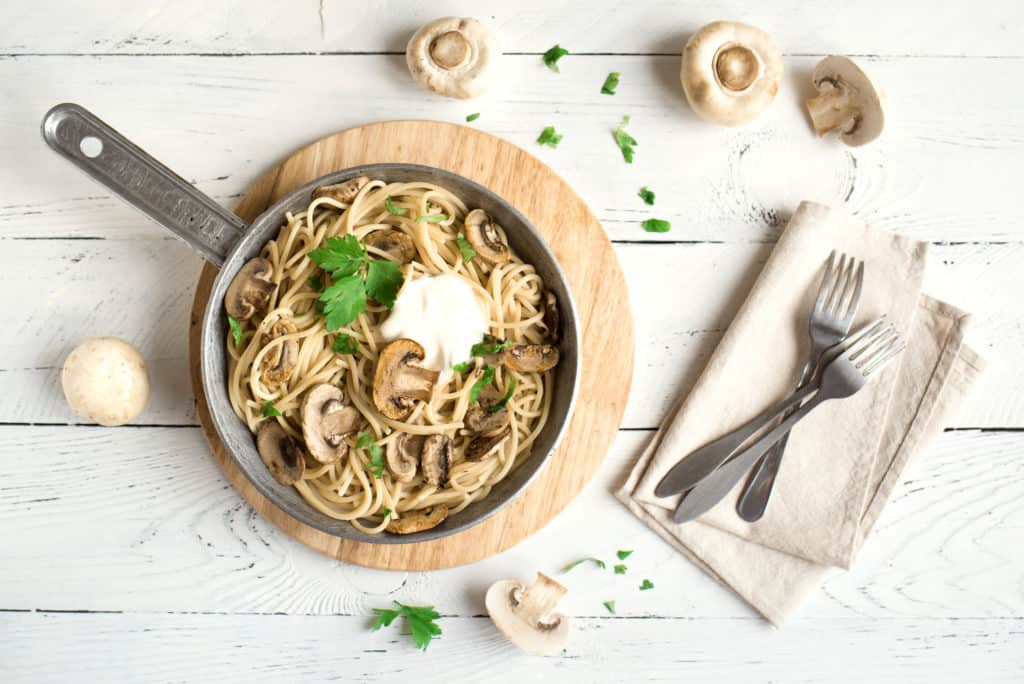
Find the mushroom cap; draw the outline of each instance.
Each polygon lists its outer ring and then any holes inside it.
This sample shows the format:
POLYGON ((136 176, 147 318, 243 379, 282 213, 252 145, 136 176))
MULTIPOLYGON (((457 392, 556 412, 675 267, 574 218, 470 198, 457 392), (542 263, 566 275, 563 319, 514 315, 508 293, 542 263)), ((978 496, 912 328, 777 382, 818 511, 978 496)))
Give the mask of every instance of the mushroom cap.
MULTIPOLYGON (((295 369, 298 360, 299 344, 297 340, 291 339, 282 341, 269 348, 262 358, 260 365, 261 380, 268 389, 275 389, 289 380, 295 369)), ((294 322, 289 318, 281 318, 273 323, 264 334, 261 341, 263 345, 267 345, 277 338, 296 333, 298 329, 294 322)))
POLYGON ((689 39, 682 54, 680 77, 684 91, 693 110, 704 120, 729 126, 739 125, 750 122, 768 108, 777 93, 783 71, 782 52, 772 38, 760 28, 737 22, 717 21, 704 26, 689 39))
POLYGON ((271 280, 273 268, 269 260, 261 257, 256 257, 246 262, 232 280, 225 294, 225 309, 229 315, 240 321, 247 320, 258 312, 265 310, 276 286, 271 280))
POLYGON ((398 229, 380 229, 369 232, 363 239, 363 243, 368 247, 372 247, 386 254, 394 260, 402 264, 412 261, 417 254, 415 243, 411 237, 398 229))
POLYGON ((400 338, 389 343, 381 352, 377 362, 372 393, 375 406, 383 415, 394 420, 402 420, 410 415, 414 409, 416 400, 429 400, 440 373, 420 366, 424 359, 425 352, 422 346, 413 340, 405 338, 400 338))
POLYGON ((480 209, 474 209, 467 214, 464 220, 465 235, 467 240, 481 258, 493 264, 507 262, 510 258, 510 252, 508 246, 504 243, 497 225, 489 214, 480 209))
POLYGON ((502 442, 511 435, 511 425, 506 424, 501 430, 496 433, 489 435, 480 435, 474 438, 469 444, 466 451, 465 457, 467 461, 479 461, 487 455, 502 442))
POLYGON ((423 448, 426 435, 418 435, 404 432, 400 432, 397 438, 388 445, 386 459, 387 466, 392 475, 397 481, 407 483, 412 481, 416 474, 423 448))
POLYGON ((545 344, 515 344, 501 352, 501 361, 504 366, 512 370, 520 372, 545 372, 556 366, 561 358, 557 346, 545 344))
POLYGON ((553 342, 558 342, 560 335, 560 317, 556 295, 549 290, 545 290, 543 299, 544 311, 542 322, 547 330, 548 336, 553 342))
POLYGON ((98 337, 85 340, 70 353, 64 363, 62 373, 62 386, 65 397, 71 409, 80 416, 105 426, 117 426, 129 422, 142 412, 149 398, 150 388, 145 360, 137 349, 127 341, 114 337, 98 337))
POLYGON ((447 435, 433 434, 425 439, 420 457, 420 467, 424 481, 428 484, 444 488, 448 483, 451 460, 451 440, 447 435))
POLYGON ((426 508, 402 513, 400 518, 391 520, 386 527, 386 531, 397 534, 408 534, 431 529, 442 523, 448 516, 448 507, 444 504, 439 504, 426 508))
POLYGON ((305 460, 294 441, 276 420, 271 419, 263 422, 257 430, 256 437, 257 449, 262 460, 275 479, 281 484, 290 485, 300 480, 305 470, 305 460))
POLYGON ((314 459, 322 463, 333 463, 344 457, 348 450, 348 445, 344 438, 357 431, 364 421, 361 413, 353 406, 346 404, 344 394, 341 389, 328 383, 313 386, 306 394, 300 409, 300 415, 303 437, 307 450, 314 459))
POLYGON ((500 54, 493 35, 486 26, 474 18, 442 17, 422 26, 411 38, 406 48, 406 62, 411 75, 425 89, 450 97, 466 99, 481 95, 489 88, 492 78, 491 62, 500 54))
POLYGON ((351 203, 357 196, 360 190, 370 182, 370 178, 366 176, 361 176, 336 184, 319 186, 313 190, 311 199, 314 200, 322 198, 328 198, 341 203, 351 203))
POLYGON ((812 74, 812 83, 820 95, 807 101, 807 105, 815 124, 816 131, 820 137, 833 127, 821 127, 816 115, 815 102, 827 101, 827 94, 836 89, 842 89, 845 103, 850 115, 837 126, 842 141, 849 146, 860 146, 875 140, 883 131, 885 120, 884 111, 885 101, 884 92, 859 63, 846 56, 828 56, 817 64, 812 74))
POLYGON ((496 627, 514 644, 526 652, 538 655, 558 655, 569 641, 570 622, 567 616, 553 611, 566 590, 561 584, 538 572, 536 582, 527 589, 517 580, 502 580, 495 583, 488 589, 485 600, 486 608, 496 627))

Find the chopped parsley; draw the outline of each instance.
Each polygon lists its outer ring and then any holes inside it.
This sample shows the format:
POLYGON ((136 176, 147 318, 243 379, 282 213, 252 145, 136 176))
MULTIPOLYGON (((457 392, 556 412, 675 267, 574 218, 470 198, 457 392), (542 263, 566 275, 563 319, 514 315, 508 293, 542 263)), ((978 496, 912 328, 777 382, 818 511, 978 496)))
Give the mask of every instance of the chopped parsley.
POLYGON ((619 86, 620 72, 610 72, 606 78, 601 88, 601 93, 608 95, 615 95, 618 84, 619 86))
POLYGON ((612 614, 616 614, 616 608, 614 600, 611 600, 603 602, 604 607, 608 610, 608 612, 612 614))
POLYGON ((557 62, 570 52, 557 44, 545 52, 542 58, 545 65, 550 69, 556 72, 560 71, 557 62))
POLYGON ((620 560, 624 560, 628 558, 633 552, 632 550, 619 550, 616 555, 620 560))
POLYGON ((429 214, 425 215, 421 215, 416 218, 417 223, 418 222, 439 223, 449 219, 449 216, 445 214, 429 214))
POLYGON ((475 357, 496 354, 507 349, 511 346, 511 341, 507 340, 499 342, 489 342, 495 338, 484 335, 484 341, 473 345, 471 349, 471 355, 475 357))
POLYGON ((468 115, 465 117, 466 122, 472 122, 476 120, 480 117, 480 113, 476 112, 468 115))
POLYGON ((365 248, 353 234, 342 237, 327 237, 325 246, 311 251, 307 255, 324 270, 330 273, 334 282, 321 293, 318 300, 322 307, 327 331, 333 331, 354 321, 366 307, 368 298, 373 298, 390 309, 404 280, 397 262, 370 258, 365 248))
POLYGON ((625 574, 627 570, 627 566, 623 564, 616 564, 613 568, 615 574, 621 575, 625 574))
POLYGON ((484 367, 480 377, 471 388, 469 398, 471 403, 475 403, 478 401, 481 390, 488 385, 492 384, 495 371, 494 368, 488 365, 484 367))
POLYGON ((622 122, 613 132, 613 137, 621 152, 626 163, 633 163, 634 147, 639 144, 630 134, 625 131, 625 126, 629 125, 630 120, 630 116, 624 116, 622 122))
POLYGON ((477 256, 477 252, 463 235, 461 232, 456 237, 456 242, 464 262, 469 263, 477 256))
POLYGON ((227 318, 231 335, 236 347, 240 346, 243 335, 243 331, 239 321, 229 314, 227 314, 227 318))
POLYGON ((385 200, 385 207, 388 212, 393 215, 398 216, 402 216, 406 214, 407 208, 403 207, 399 207, 392 202, 391 196, 387 196, 385 200))
POLYGON ((392 511, 389 507, 384 507, 382 513, 384 517, 389 517, 392 515, 392 511))
POLYGON ((556 148, 564 136, 562 134, 558 134, 553 126, 546 126, 543 130, 536 142, 542 146, 546 145, 552 148, 556 148))
POLYGON ((642 199, 645 204, 653 206, 655 202, 655 193, 646 186, 643 186, 638 193, 638 196, 642 199))
POLYGON ((654 588, 654 584, 650 580, 645 578, 640 585, 639 588, 640 591, 644 591, 649 590, 654 588))
POLYGON ((262 415, 265 417, 278 417, 282 416, 282 413, 276 409, 272 400, 268 400, 263 403, 261 410, 262 415))
POLYGON ((435 621, 442 616, 431 606, 408 606, 395 601, 399 609, 387 609, 377 608, 372 611, 378 615, 371 628, 375 630, 390 626, 397 617, 402 616, 409 627, 414 641, 419 649, 425 651, 434 636, 440 635, 442 631, 435 621))
POLYGON ((505 407, 513 395, 518 382, 513 378, 509 384, 508 388, 503 398, 493 405, 489 410, 490 413, 496 413, 505 407))
POLYGON ((339 334, 334 338, 333 345, 333 351, 338 354, 354 354, 359 350, 360 345, 358 340, 350 335, 346 334, 339 334))
POLYGON ((670 232, 671 226, 670 222, 664 220, 652 218, 645 220, 642 224, 643 229, 647 232, 660 233, 670 232))
POLYGON ((451 368, 457 372, 463 373, 468 371, 471 367, 471 362, 463 362, 454 364, 451 368))
POLYGON ((359 433, 356 444, 356 448, 366 448, 370 456, 369 462, 365 465, 365 469, 379 479, 383 474, 385 466, 383 455, 383 451, 380 445, 374 443, 374 437, 367 433, 359 433))
POLYGON ((592 562, 600 568, 605 570, 606 564, 601 560, 594 557, 586 557, 575 561, 561 569, 561 573, 563 574, 567 573, 579 565, 586 562, 592 562))

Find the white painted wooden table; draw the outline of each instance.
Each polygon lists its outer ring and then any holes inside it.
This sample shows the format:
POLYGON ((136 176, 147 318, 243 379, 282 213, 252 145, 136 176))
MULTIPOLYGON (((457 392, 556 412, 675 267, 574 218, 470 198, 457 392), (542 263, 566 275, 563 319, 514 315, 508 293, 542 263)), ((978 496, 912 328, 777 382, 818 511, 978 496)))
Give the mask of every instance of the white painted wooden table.
POLYGON ((541 0, 483 3, 453 2, 6 0, 0 10, 0 276, 4 313, 0 349, 0 681, 266 680, 433 681, 1024 681, 1024 316, 1024 205, 1021 201, 1024 124, 1024 4, 989 0, 949 2, 641 2, 541 0), (36 130, 46 108, 66 99, 84 104, 229 206, 258 174, 298 146, 341 128, 387 118, 462 119, 479 110, 478 126, 536 153, 583 193, 613 238, 630 284, 638 341, 634 388, 619 438, 595 482, 550 526, 512 550, 473 566, 432 573, 381 572, 343 565, 304 548, 255 515, 218 472, 198 429, 186 368, 186 317, 201 259, 43 147, 36 130), (840 204, 873 222, 932 242, 927 290, 976 313, 975 345, 993 365, 958 418, 901 486, 852 572, 834 577, 791 625, 776 631, 641 526, 610 494, 675 397, 692 383, 798 200, 805 198, 840 204), (703 124, 689 111, 677 82, 678 53, 692 29, 718 17, 746 20, 773 32, 786 52, 787 80, 771 112, 750 127, 730 131, 703 124), (553 570, 582 555, 611 556, 617 548, 635 548, 627 577, 585 570, 565 577, 576 628, 573 645, 561 658, 531 659, 510 647, 484 616, 483 591, 493 579, 553 570), (419 91, 404 72, 403 44, 419 23, 447 13, 472 13, 489 22, 503 41, 502 85, 484 100, 456 103, 419 91), (121 335, 137 344, 149 360, 155 389, 148 409, 135 426, 112 429, 80 424, 61 400, 58 369, 68 351, 86 335, 121 335), (814 139, 800 105, 814 63, 828 52, 863 56, 889 93, 892 117, 883 140, 859 151, 814 139), (399 630, 368 631, 370 609, 396 599, 439 606, 444 634, 422 655, 399 630), (623 163, 609 133, 625 113, 640 144, 632 166, 623 163), (572 51, 557 75, 544 68, 538 55, 557 42, 572 51), (566 135, 558 150, 539 149, 533 141, 547 124, 566 135), (653 214, 674 223, 666 235, 645 234, 638 223, 653 214), (598 93, 608 71, 623 73, 617 97, 598 93), (653 211, 634 196, 645 183, 659 194, 653 211), (642 576, 655 581, 654 591, 635 591, 642 576), (619 614, 610 617, 600 603, 615 598, 619 614))

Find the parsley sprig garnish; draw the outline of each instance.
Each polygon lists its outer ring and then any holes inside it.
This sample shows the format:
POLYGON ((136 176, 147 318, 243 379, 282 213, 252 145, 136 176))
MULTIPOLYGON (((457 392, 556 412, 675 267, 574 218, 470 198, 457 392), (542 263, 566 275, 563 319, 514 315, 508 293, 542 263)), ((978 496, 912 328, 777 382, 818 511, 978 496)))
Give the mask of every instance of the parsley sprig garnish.
POLYGON ((354 321, 365 308, 369 297, 390 309, 404 280, 398 263, 386 260, 370 258, 365 248, 353 234, 342 237, 327 237, 325 246, 311 251, 307 256, 330 274, 334 282, 322 292, 319 298, 326 320, 325 324, 328 331, 333 331, 354 321))
POLYGON ((346 334, 339 334, 334 339, 332 346, 334 352, 338 354, 347 355, 355 354, 360 349, 360 344, 358 340, 350 335, 346 334))
POLYGON ((413 639, 419 649, 425 651, 433 637, 440 635, 442 631, 435 621, 442 616, 431 606, 410 606, 394 601, 398 608, 394 609, 377 608, 372 611, 378 615, 373 624, 373 630, 379 630, 383 627, 390 626, 395 619, 400 616, 404 617, 411 631, 413 639))
POLYGON ((545 52, 542 59, 545 65, 550 69, 556 72, 560 71, 557 62, 570 52, 557 44, 545 52))
POLYGON ((471 356, 485 356, 495 354, 507 349, 512 345, 510 340, 490 342, 495 338, 486 336, 483 342, 475 344, 471 347, 471 356))
POLYGON ((366 448, 370 456, 369 462, 365 465, 365 469, 379 479, 383 474, 385 466, 385 462, 383 456, 383 451, 380 445, 374 443, 374 437, 367 433, 359 433, 356 444, 356 448, 366 448))
POLYGON ((625 131, 625 126, 629 125, 630 121, 630 116, 624 116, 622 122, 613 132, 613 137, 620 150, 626 163, 632 163, 634 154, 634 147, 638 145, 638 141, 625 131))
POLYGON ((471 404, 478 401, 481 390, 488 385, 492 384, 495 372, 494 368, 488 365, 484 367, 478 380, 475 382, 470 391, 469 399, 471 404))
POLYGON ((606 78, 601 88, 600 93, 608 95, 615 95, 617 86, 619 85, 620 76, 621 76, 620 72, 610 72, 606 78))
POLYGON ((582 563, 591 562, 598 566, 599 568, 603 569, 607 568, 605 562, 595 557, 586 557, 575 561, 562 568, 561 573, 563 574, 567 573, 582 563))
POLYGON ((564 136, 562 134, 558 134, 553 126, 548 126, 543 129, 536 142, 542 146, 546 145, 552 148, 556 148, 564 136))
POLYGON ((231 335, 232 335, 233 340, 236 347, 240 346, 242 340, 243 332, 240 322, 228 313, 227 318, 231 335))

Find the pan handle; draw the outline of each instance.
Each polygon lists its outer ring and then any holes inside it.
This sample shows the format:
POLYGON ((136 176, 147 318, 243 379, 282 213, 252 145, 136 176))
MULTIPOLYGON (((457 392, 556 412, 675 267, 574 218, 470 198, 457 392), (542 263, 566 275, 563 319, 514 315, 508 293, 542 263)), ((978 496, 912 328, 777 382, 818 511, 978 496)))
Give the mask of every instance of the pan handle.
POLYGON ((50 109, 42 120, 41 131, 45 142, 53 149, 128 202, 182 238, 214 265, 221 266, 228 253, 247 228, 246 223, 149 155, 83 107, 65 102, 50 109))

